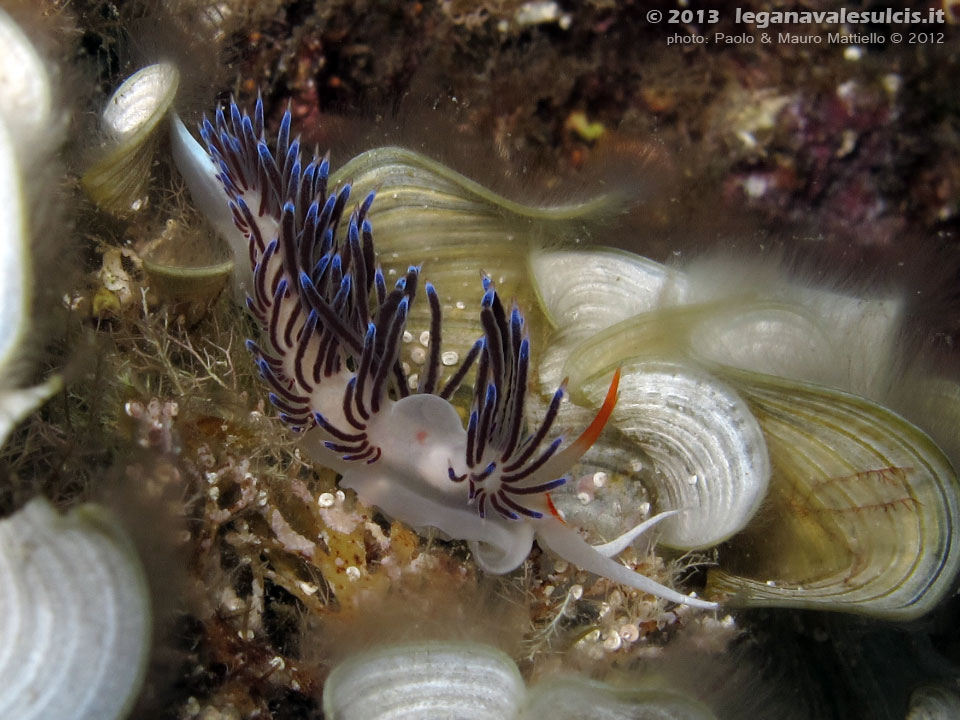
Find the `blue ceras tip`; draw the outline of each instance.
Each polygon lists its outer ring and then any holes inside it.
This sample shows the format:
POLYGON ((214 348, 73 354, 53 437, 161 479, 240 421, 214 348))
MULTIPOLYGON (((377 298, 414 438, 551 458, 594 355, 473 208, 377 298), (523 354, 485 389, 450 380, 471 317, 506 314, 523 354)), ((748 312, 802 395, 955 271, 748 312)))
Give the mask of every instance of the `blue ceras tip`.
POLYGON ((495 386, 493 383, 489 383, 486 388, 485 405, 493 405, 496 403, 497 395, 497 391, 495 386))
POLYGON ((370 191, 367 195, 360 207, 360 215, 364 216, 371 206, 375 198, 376 191, 370 191))
POLYGON ((249 116, 244 115, 241 120, 241 129, 245 135, 249 134, 250 137, 255 137, 255 133, 254 131, 253 124, 249 116))

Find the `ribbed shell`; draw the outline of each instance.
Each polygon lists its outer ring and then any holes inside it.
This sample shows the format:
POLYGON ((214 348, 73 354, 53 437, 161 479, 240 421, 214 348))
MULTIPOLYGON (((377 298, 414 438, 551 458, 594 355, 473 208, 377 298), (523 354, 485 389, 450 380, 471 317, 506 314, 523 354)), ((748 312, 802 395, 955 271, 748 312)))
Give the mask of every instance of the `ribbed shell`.
MULTIPOLYGON (((662 523, 659 539, 662 544, 683 549, 705 548, 718 544, 743 528, 757 510, 767 491, 770 469, 766 445, 761 428, 745 403, 730 386, 687 364, 653 361, 625 361, 622 366, 620 397, 611 420, 617 429, 635 442, 654 463, 650 482, 655 488, 658 512, 679 509, 685 511, 662 523)), ((602 382, 584 386, 584 393, 591 399, 602 398, 602 382)))
POLYGON ((149 178, 154 150, 159 136, 158 129, 171 107, 179 85, 179 72, 174 65, 164 62, 142 68, 124 81, 109 100, 102 114, 102 126, 106 136, 106 143, 99 158, 81 179, 81 185, 90 198, 105 209, 118 214, 128 213, 136 209, 136 201, 141 198, 146 182, 149 178))
POLYGON ((523 715, 524 720, 538 720, 544 718, 551 720, 658 720, 716 720, 716 715, 707 707, 695 699, 671 690, 661 689, 619 689, 578 676, 562 675, 550 678, 533 686, 528 695, 528 702, 523 715))
POLYGON ((335 668, 327 680, 323 696, 324 717, 331 720, 582 720, 715 720, 715 715, 697 700, 669 689, 623 690, 576 675, 560 675, 547 678, 528 691, 512 658, 491 647, 475 643, 436 642, 389 646, 365 652, 350 658, 335 668))
POLYGON ((894 412, 858 396, 825 387, 762 375, 730 371, 726 378, 746 399, 766 435, 773 469, 769 499, 749 531, 733 541, 720 558, 721 570, 710 572, 708 591, 730 594, 730 604, 835 609, 903 620, 923 615, 945 597, 960 566, 960 483, 948 459, 926 434, 894 412))
POLYGON ((26 35, 7 13, 0 7, 0 48, 4 49, 0 57, 0 118, 6 123, 10 133, 18 139, 16 151, 22 154, 22 158, 38 151, 37 145, 43 143, 53 121, 53 106, 51 85, 45 64, 26 35))
POLYGON ((505 720, 516 717, 524 698, 525 686, 515 665, 509 656, 491 647, 467 643, 427 643, 419 645, 403 645, 383 648, 354 656, 335 668, 326 682, 323 699, 324 715, 329 720, 436 720, 441 717, 456 720, 505 720))
POLYGON ((0 716, 20 720, 67 718, 74 720, 107 720, 124 717, 137 694, 142 681, 150 644, 151 619, 146 579, 136 553, 118 525, 103 508, 86 504, 63 516, 41 497, 0 523, 0 665, 0 716))

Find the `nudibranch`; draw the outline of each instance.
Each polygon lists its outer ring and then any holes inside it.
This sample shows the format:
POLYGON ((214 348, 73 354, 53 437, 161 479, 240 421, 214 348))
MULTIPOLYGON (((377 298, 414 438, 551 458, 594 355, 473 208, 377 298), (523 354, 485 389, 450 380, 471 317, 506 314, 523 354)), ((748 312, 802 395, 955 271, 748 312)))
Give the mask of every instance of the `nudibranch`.
MULTIPOLYGON (((230 245, 246 244, 252 274, 246 278, 247 306, 261 327, 263 340, 247 342, 282 420, 302 436, 302 447, 319 463, 340 473, 342 487, 353 489, 364 503, 414 527, 431 527, 452 538, 468 540, 479 566, 491 573, 507 573, 522 564, 535 540, 578 567, 676 603, 711 609, 717 604, 684 595, 624 566, 613 558, 638 536, 677 511, 658 514, 609 543, 593 547, 562 520, 549 495, 566 482, 566 474, 595 441, 614 408, 619 377, 616 372, 597 417, 575 441, 561 449, 563 438, 547 440, 565 391, 562 385, 554 394, 540 427, 527 432, 524 411, 531 347, 518 306, 504 307, 490 278, 483 278, 479 317, 483 332, 452 377, 440 384, 442 322, 439 295, 428 281, 422 285, 431 312, 429 357, 414 390, 398 358, 408 313, 419 292, 421 267, 411 266, 390 289, 376 259, 368 211, 374 199, 372 192, 347 215, 351 187, 328 188, 329 158, 302 163, 299 139, 291 139, 290 111, 283 115, 274 152, 265 141, 262 101, 258 99, 252 116, 233 103, 202 123, 200 133, 208 151, 205 155, 176 117, 173 121, 174 151, 195 198, 210 198, 209 177, 221 183, 236 230, 230 245), (467 428, 449 400, 475 364, 477 369, 467 428)), ((206 209, 222 229, 223 207, 206 209)))

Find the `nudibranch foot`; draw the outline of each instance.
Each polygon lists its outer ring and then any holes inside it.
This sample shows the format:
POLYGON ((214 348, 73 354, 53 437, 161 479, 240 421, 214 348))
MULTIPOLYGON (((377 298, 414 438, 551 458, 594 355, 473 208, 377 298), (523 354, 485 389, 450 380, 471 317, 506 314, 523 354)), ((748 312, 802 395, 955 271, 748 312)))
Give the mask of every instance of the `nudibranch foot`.
MULTIPOLYGON (((328 190, 329 163, 327 157, 302 164, 299 139, 290 140, 290 111, 283 116, 274 154, 265 141, 262 103, 259 99, 252 118, 233 104, 200 127, 208 153, 200 156, 205 167, 187 167, 188 182, 219 182, 233 222, 232 248, 245 243, 251 273, 245 280, 248 308, 262 329, 262 344, 247 342, 281 419, 302 436, 301 447, 316 460, 341 474, 341 486, 353 489, 364 503, 417 528, 435 528, 449 537, 469 541, 478 564, 490 573, 506 573, 520 566, 529 553, 535 536, 549 549, 584 569, 671 601, 706 609, 716 605, 681 594, 623 566, 610 558, 671 513, 658 515, 611 542, 593 548, 561 520, 548 494, 567 483, 567 474, 599 436, 615 407, 620 374, 617 369, 598 415, 582 434, 562 450, 563 438, 548 439, 565 393, 565 383, 555 391, 540 426, 528 429, 525 408, 531 349, 523 314, 515 302, 506 310, 491 279, 483 277, 479 321, 483 333, 451 378, 441 378, 442 305, 436 288, 424 283, 430 313, 429 356, 419 383, 413 389, 400 361, 400 346, 419 283, 421 267, 411 265, 390 290, 376 259, 370 219, 372 193, 347 215, 350 185, 328 190), (449 400, 474 365, 476 372, 466 429, 449 400)), ((198 163, 193 139, 184 130, 178 133, 178 162, 198 163)), ((195 197, 213 197, 207 186, 190 190, 195 197)))

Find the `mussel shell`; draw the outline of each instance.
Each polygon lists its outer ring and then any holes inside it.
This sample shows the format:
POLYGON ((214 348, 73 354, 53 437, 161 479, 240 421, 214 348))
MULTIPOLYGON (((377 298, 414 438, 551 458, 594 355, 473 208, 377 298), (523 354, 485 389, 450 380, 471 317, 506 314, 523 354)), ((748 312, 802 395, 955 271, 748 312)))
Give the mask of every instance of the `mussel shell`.
POLYGON ((715 716, 703 703, 673 690, 658 688, 628 690, 620 689, 576 675, 559 675, 543 680, 528 692, 516 665, 510 657, 490 646, 465 642, 434 642, 388 646, 355 655, 334 668, 324 687, 323 710, 327 720, 435 720, 442 718, 461 720, 522 720, 591 718, 601 720, 715 720, 715 716))
POLYGON ((748 306, 723 311, 699 323, 693 330, 690 343, 693 354, 709 362, 761 373, 825 383, 838 380, 842 377, 837 367, 837 359, 833 342, 815 315, 799 307, 775 302, 759 302, 748 306))
POLYGON ((133 547, 114 519, 101 507, 86 505, 62 515, 40 497, 0 524, 0 678, 0 715, 20 720, 70 718, 77 720, 106 720, 123 717, 135 699, 145 671, 150 642, 151 620, 146 577, 133 547))
POLYGON ((28 245, 29 235, 26 222, 19 167, 16 158, 13 138, 7 129, 4 119, 0 116, 0 192, 5 200, 0 207, 0 264, 3 268, 0 278, 0 387, 6 384, 3 377, 7 365, 13 358, 22 339, 29 300, 28 292, 30 272, 28 245))
MULTIPOLYGON (((17 151, 24 139, 14 137, 7 125, 6 116, 0 112, 0 196, 5 199, 0 208, 0 285, 0 444, 1 446, 17 423, 62 387, 60 377, 54 377, 39 385, 27 388, 18 387, 22 343, 29 324, 29 313, 33 276, 30 253, 29 203, 17 151)), ((6 32, 9 42, 14 42, 13 31, 19 32, 8 17, 0 10, 0 41, 6 32)), ((27 50, 14 47, 10 50, 15 58, 27 50)), ((9 57, 1 62, 10 62, 9 57)))
POLYGON ((875 399, 881 397, 889 384, 896 357, 895 346, 903 315, 903 302, 900 298, 887 297, 865 298, 837 292, 788 284, 782 293, 786 299, 816 317, 819 326, 826 331, 835 349, 836 361, 842 374, 838 386, 851 392, 875 399))
POLYGON ((560 329, 575 327, 580 333, 591 334, 634 316, 677 301, 684 295, 686 283, 682 273, 636 254, 610 249, 598 248, 587 252, 572 250, 534 250, 530 255, 530 268, 540 303, 551 324, 560 329))

